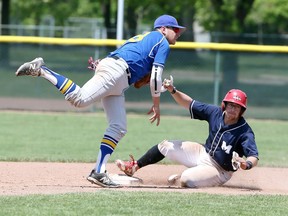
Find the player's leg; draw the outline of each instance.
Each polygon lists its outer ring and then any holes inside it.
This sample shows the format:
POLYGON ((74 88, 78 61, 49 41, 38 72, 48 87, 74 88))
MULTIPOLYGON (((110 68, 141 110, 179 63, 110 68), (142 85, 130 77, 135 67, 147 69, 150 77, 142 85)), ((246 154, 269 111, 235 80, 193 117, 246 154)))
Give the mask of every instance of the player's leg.
POLYGON ((197 166, 186 169, 181 175, 180 181, 182 186, 187 187, 193 188, 206 187, 219 186, 227 182, 232 176, 233 172, 226 171, 222 168, 207 154, 205 150, 203 152, 202 150, 197 166))
POLYGON ((64 95, 66 100, 76 107, 82 107, 87 106, 109 95, 118 95, 122 93, 124 88, 125 89, 129 87, 126 69, 128 66, 125 61, 116 61, 111 58, 106 58, 101 61, 98 65, 94 76, 81 88, 72 81, 64 76, 57 73, 46 67, 44 62, 42 58, 37 58, 32 61, 25 63, 19 67, 16 73, 16 76, 30 75, 33 76, 40 76, 44 78, 50 82, 64 95))
POLYGON ((77 107, 83 107, 101 99, 103 99, 110 95, 122 95, 125 90, 129 87, 127 74, 126 70, 128 66, 124 60, 116 60, 112 58, 103 58, 99 63, 96 69, 95 74, 90 80, 86 82, 83 86, 78 92, 74 91, 66 95, 65 98, 67 100, 72 104, 77 107))
POLYGON ((166 140, 164 141, 158 145, 159 147, 159 151, 168 159, 183 165, 187 167, 192 167, 197 165, 199 159, 200 153, 204 148, 202 145, 194 142, 177 140, 166 140))
POLYGON ((164 155, 159 151, 158 146, 159 145, 155 145, 146 152, 141 158, 136 161, 132 155, 130 155, 130 161, 125 161, 118 159, 116 162, 117 167, 127 175, 129 176, 133 176, 136 171, 141 168, 148 165, 156 163, 164 159, 164 155))
POLYGON ((80 88, 74 82, 67 78, 51 70, 45 66, 44 60, 40 57, 39 57, 29 62, 27 62, 22 65, 18 68, 16 72, 16 76, 24 76, 26 75, 35 77, 39 76, 44 78, 53 84, 62 94, 66 95, 74 91, 78 91, 80 88))
POLYGON ((225 183, 232 177, 232 173, 230 172, 224 171, 220 171, 215 167, 207 165, 201 165, 187 169, 182 173, 180 178, 181 186, 186 187, 193 188, 208 187, 219 186, 225 183))
POLYGON ((103 139, 100 146, 100 151, 96 165, 97 172, 103 172, 106 168, 106 164, 109 158, 114 151, 117 146, 118 142, 124 137, 127 132, 127 124, 125 104, 125 98, 123 94, 119 96, 109 96, 102 99, 102 102, 108 122, 108 127, 105 132, 103 139))
POLYGON ((158 144, 149 149, 147 152, 136 161, 134 160, 133 156, 129 155, 132 159, 132 161, 122 163, 124 162, 120 160, 115 161, 117 165, 126 175, 130 176, 134 176, 132 175, 139 169, 148 165, 154 164, 157 163, 165 158, 165 157, 159 150, 158 144))
POLYGON ((204 166, 199 166, 194 167, 186 169, 181 175, 180 180, 180 182, 182 187, 196 188, 205 187, 210 187, 220 185, 220 184, 218 176, 218 172, 216 168, 211 166, 204 166))
POLYGON ((198 187, 207 187, 220 185, 224 183, 230 179, 232 175, 230 172, 227 172, 217 165, 217 163, 211 159, 211 157, 207 154, 203 145, 193 142, 171 141, 167 141, 159 144, 159 148, 162 154, 163 154, 169 159, 173 161, 181 164, 189 168, 184 171, 180 176, 180 181, 182 186, 185 187, 195 188, 198 187))
MULTIPOLYGON (((119 96, 109 96, 102 99, 103 106, 106 114, 109 126, 107 128, 100 145, 100 148, 95 166, 90 175, 87 179, 91 182, 98 184, 99 180, 101 184, 106 184, 100 179, 93 179, 93 176, 98 174, 105 173, 106 169, 106 165, 110 157, 114 151, 118 144, 118 143, 127 132, 127 125, 125 105, 125 98, 123 94, 119 96)), ((109 184, 113 184, 111 180, 110 180, 109 184)))
POLYGON ((190 167, 197 164, 197 155, 192 152, 199 152, 199 148, 203 146, 195 143, 195 145, 191 144, 191 142, 184 142, 175 140, 171 141, 165 140, 160 143, 156 145, 151 148, 139 159, 136 162, 133 157, 131 161, 116 160, 116 164, 120 170, 124 172, 126 175, 131 176, 139 169, 148 165, 157 163, 166 157, 171 160, 190 167))

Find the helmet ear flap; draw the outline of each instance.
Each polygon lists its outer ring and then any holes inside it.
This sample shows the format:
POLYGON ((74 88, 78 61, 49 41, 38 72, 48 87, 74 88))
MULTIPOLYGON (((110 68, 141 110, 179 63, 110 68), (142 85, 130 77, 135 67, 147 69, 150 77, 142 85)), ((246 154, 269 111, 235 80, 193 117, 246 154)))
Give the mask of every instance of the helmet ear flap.
POLYGON ((222 111, 225 111, 226 103, 222 101, 221 105, 222 111))
POLYGON ((240 117, 241 116, 242 116, 246 110, 244 107, 241 107, 240 117))

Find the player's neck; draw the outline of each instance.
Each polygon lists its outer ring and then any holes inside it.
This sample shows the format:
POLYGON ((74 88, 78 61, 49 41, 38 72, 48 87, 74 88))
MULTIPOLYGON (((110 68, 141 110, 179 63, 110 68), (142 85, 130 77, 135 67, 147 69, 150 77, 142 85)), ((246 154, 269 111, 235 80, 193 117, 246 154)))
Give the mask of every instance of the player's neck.
POLYGON ((227 125, 232 125, 237 123, 239 121, 237 120, 227 120, 229 119, 225 120, 224 118, 224 124, 227 125))
POLYGON ((232 125, 237 123, 239 119, 240 118, 235 118, 234 116, 230 116, 226 114, 228 113, 225 113, 224 118, 224 124, 227 125, 232 125))

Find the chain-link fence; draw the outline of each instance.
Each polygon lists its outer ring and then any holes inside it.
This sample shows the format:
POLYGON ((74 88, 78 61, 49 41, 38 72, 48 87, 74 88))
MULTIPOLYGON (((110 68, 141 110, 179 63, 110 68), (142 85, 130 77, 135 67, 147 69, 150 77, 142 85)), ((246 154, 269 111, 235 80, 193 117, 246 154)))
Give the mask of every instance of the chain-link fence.
MULTIPOLYGON (((277 47, 271 51, 266 51, 258 49, 248 51, 233 49, 233 43, 229 49, 220 49, 226 44, 212 44, 210 48, 200 44, 194 43, 189 47, 179 42, 171 51, 164 70, 163 78, 173 75, 175 86, 195 99, 205 102, 220 105, 222 99, 227 91, 232 88, 240 88, 248 94, 248 108, 245 114, 249 118, 278 119, 287 120, 288 106, 288 70, 287 51, 282 49, 277 52, 277 47)), ((43 104, 49 110, 70 110, 68 102, 64 101, 63 96, 49 83, 41 78, 21 77, 15 77, 15 70, 23 63, 39 56, 43 57, 47 66, 53 70, 68 77, 81 86, 94 74, 87 69, 87 61, 90 56, 105 57, 109 52, 114 50, 116 46, 96 45, 72 45, 59 43, 52 44, 45 40, 26 43, 14 39, 9 42, 0 37, 0 48, 1 54, 0 65, 1 109, 28 109, 27 104, 32 103, 29 109, 38 110, 44 109, 43 104), (58 106, 57 101, 64 102, 65 106, 58 106), (3 99, 8 99, 6 103, 3 99)), ((138 90, 132 87, 126 92, 127 111, 146 113, 151 105, 150 89, 146 87, 138 90)), ((161 106, 162 114, 177 115, 189 114, 186 110, 176 104, 168 92, 161 95, 161 106)), ((80 109, 76 111, 97 111, 98 104, 87 109, 80 109)))

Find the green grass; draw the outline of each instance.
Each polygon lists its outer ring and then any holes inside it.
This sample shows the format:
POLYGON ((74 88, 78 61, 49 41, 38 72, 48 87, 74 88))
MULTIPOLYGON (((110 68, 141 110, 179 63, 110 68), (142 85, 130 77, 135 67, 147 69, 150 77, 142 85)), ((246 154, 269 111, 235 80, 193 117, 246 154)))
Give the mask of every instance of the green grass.
POLYGON ((194 193, 164 192, 153 193, 147 192, 124 192, 108 190, 100 190, 94 193, 54 195, 32 195, 23 197, 19 196, 13 197, 0 197, 1 212, 0 215, 57 215, 67 215, 71 216, 76 215, 128 215, 142 216, 151 215, 165 216, 170 215, 185 215, 202 216, 211 215, 215 216, 232 215, 255 215, 272 216, 285 215, 288 210, 287 204, 288 200, 288 196, 262 196, 258 195, 244 196, 230 196, 194 193))
MULTIPOLYGON (((95 156, 99 148, 99 143, 102 138, 107 125, 106 119, 103 113, 86 114, 66 113, 40 114, 38 113, 17 112, 19 113, 0 112, 1 123, 0 130, 1 130, 0 137, 1 145, 0 160, 27 161, 61 161, 90 162, 95 161, 95 156)), ((118 157, 127 157, 129 153, 133 153, 138 157, 151 146, 156 144, 166 138, 188 139, 195 132, 195 139, 201 141, 200 135, 205 136, 206 130, 205 124, 202 125, 202 132, 199 130, 201 127, 195 127, 200 131, 194 132, 188 127, 183 130, 178 130, 186 123, 177 120, 180 118, 172 117, 174 118, 162 117, 160 126, 151 125, 148 119, 149 116, 133 115, 128 116, 128 133, 120 143, 116 151, 112 156, 112 160, 118 157), (175 131, 172 136, 171 131, 175 131)))
MULTIPOLYGON (((101 112, 97 113, 52 113, 48 114, 42 113, 20 112, 0 112, 0 117, 1 121, 0 128, 0 160, 5 161, 52 161, 75 162, 94 162, 100 145, 100 141, 107 126, 105 115, 101 112)), ((111 158, 111 162, 118 158, 127 158, 130 153, 134 154, 135 158, 139 157, 151 147, 164 139, 178 139, 195 141, 200 143, 204 143, 207 137, 208 129, 207 123, 203 121, 191 120, 189 116, 185 117, 166 116, 162 116, 160 126, 151 125, 148 119, 149 115, 138 115, 128 114, 128 133, 121 141, 111 158)), ((260 161, 259 166, 268 166, 287 167, 288 155, 287 157, 288 145, 284 145, 287 135, 288 121, 276 121, 247 119, 248 122, 254 130, 259 151, 260 157, 260 161)))
MULTIPOLYGON (((9 196, 0 196, 0 216, 17 215, 117 215, 194 215, 204 216, 209 215, 217 216, 228 215, 285 215, 288 210, 287 204, 288 196, 269 195, 220 195, 199 193, 161 192, 127 192, 109 189, 100 189, 92 193, 79 193, 47 195, 9 196)), ((0 127, 0 161, 47 161, 78 162, 95 162, 99 147, 99 143, 107 125, 106 120, 103 113, 43 113, 21 112, 0 112, 1 122, 0 127)), ((160 126, 151 125, 148 120, 148 116, 128 114, 128 132, 121 142, 112 156, 110 162, 118 158, 128 158, 128 154, 132 153, 137 159, 152 146, 164 139, 180 139, 204 142, 208 133, 207 123, 185 117, 163 116, 160 126)), ((288 121, 266 121, 247 119, 255 132, 260 155, 260 161, 259 166, 266 166, 287 167, 287 154, 288 146, 284 144, 287 137, 286 129, 288 125, 288 121)), ((163 163, 170 163, 165 159, 163 163)))
MULTIPOLYGON (((288 196, 246 195, 231 196, 196 193, 156 192, 128 192, 100 189, 93 193, 78 193, 72 194, 13 196, 0 196, 0 215, 106 215, 194 215, 222 215, 287 215, 288 196)), ((99 143, 107 125, 103 112, 90 114, 60 113, 47 114, 0 112, 0 161, 49 161, 76 162, 95 162, 99 147, 99 143)), ((63 99, 62 95, 47 82, 39 79, 32 79, 28 77, 15 78, 15 70, 25 61, 29 61, 38 56, 43 56, 48 66, 66 76, 81 85, 93 75, 86 68, 88 56, 93 56, 96 47, 82 46, 55 46, 14 44, 10 46, 10 62, 0 61, 0 75, 1 97, 25 97, 63 99)), ((287 66, 286 55, 245 53, 241 52, 239 56, 239 62, 238 75, 241 82, 235 87, 245 89, 249 97, 249 108, 245 114, 249 117, 254 118, 287 119, 287 66)), ((134 115, 128 115, 128 133, 120 143, 110 160, 111 162, 118 158, 128 158, 128 154, 132 153, 137 158, 153 145, 164 139, 183 139, 204 142, 208 131, 207 124, 203 122, 190 120, 185 112, 176 110, 172 114, 187 116, 183 118, 162 115, 160 126, 150 125, 148 116, 134 115)), ((192 50, 183 51, 173 50, 169 56, 163 77, 174 76, 176 86, 196 99, 209 103, 213 102, 215 59, 215 52, 205 51, 197 52, 197 57, 192 50)), ((260 155, 260 161, 259 166, 282 167, 287 167, 288 157, 287 133, 288 121, 266 121, 247 119, 255 132, 260 155)), ((126 97, 127 101, 151 101, 149 89, 128 90, 126 97)), ((173 103, 169 94, 164 94, 160 97, 162 102, 173 103)), ((109 53, 107 48, 99 48, 101 58, 109 53)), ((171 114, 171 110, 162 110, 162 114, 171 114)))

